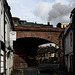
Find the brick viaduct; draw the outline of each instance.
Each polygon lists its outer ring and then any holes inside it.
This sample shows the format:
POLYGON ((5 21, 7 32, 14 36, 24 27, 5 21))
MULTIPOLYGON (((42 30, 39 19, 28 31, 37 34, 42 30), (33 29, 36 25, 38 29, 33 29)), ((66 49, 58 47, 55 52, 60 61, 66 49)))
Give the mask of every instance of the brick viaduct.
POLYGON ((15 30, 17 34, 16 35, 16 39, 22 38, 29 37, 39 38, 47 40, 51 42, 59 45, 58 36, 60 35, 61 31, 65 30, 61 28, 59 28, 45 27, 29 26, 15 26, 14 29, 15 30))
POLYGON ((52 42, 59 45, 58 36, 60 35, 61 31, 65 30, 60 28, 45 27, 30 26, 14 26, 14 30, 16 31, 16 39, 17 39, 14 44, 15 44, 14 47, 15 53, 16 51, 16 57, 14 54, 14 68, 21 68, 22 64, 20 67, 20 62, 23 62, 23 67, 25 62, 26 61, 29 65, 30 63, 29 64, 30 60, 26 58, 28 57, 26 56, 34 56, 35 58, 37 51, 37 47, 39 44, 40 43, 45 43, 43 42, 44 40, 46 44, 47 43, 52 42), (31 39, 28 39, 29 38, 31 39))

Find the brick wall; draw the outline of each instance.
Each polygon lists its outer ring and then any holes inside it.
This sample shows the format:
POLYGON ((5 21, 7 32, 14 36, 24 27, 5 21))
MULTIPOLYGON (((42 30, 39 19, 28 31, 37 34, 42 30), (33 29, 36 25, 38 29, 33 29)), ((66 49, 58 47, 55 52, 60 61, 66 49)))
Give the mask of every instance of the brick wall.
POLYGON ((23 58, 19 57, 19 55, 15 54, 14 55, 14 67, 15 69, 20 68, 27 68, 27 64, 23 58))
POLYGON ((53 28, 49 27, 51 28, 47 27, 46 28, 44 27, 39 27, 41 28, 33 27, 28 27, 20 26, 16 26, 14 27, 16 32, 17 32, 16 38, 20 38, 29 37, 41 38, 49 41, 54 43, 59 44, 58 38, 61 32, 62 31, 65 29, 57 28, 53 28))

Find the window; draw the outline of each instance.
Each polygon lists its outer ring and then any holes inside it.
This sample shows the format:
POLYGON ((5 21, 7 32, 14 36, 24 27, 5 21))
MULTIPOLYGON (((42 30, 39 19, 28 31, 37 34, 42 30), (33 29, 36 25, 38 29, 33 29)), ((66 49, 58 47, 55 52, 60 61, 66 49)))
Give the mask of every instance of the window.
POLYGON ((2 9, 1 11, 1 16, 2 14, 2 9))
POLYGON ((4 71, 4 57, 1 53, 1 63, 0 65, 1 73, 5 72, 4 71))
POLYGON ((72 48, 73 39, 72 38, 72 31, 70 34, 70 44, 72 48))
POLYGON ((62 49, 62 38, 60 41, 60 49, 62 49))

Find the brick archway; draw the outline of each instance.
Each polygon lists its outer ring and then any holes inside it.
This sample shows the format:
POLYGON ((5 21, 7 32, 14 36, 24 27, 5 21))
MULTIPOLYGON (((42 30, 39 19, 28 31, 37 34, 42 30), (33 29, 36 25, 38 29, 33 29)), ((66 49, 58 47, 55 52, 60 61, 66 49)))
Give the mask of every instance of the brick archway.
MULTIPOLYGON (((16 39, 18 40, 14 41, 14 50, 16 51, 16 55, 17 53, 21 58, 25 60, 26 57, 30 55, 30 56, 35 57, 37 52, 37 47, 39 44, 43 44, 47 42, 50 43, 48 42, 52 42, 58 45, 59 45, 58 36, 60 35, 61 31, 65 30, 64 29, 58 28, 44 27, 35 27, 31 26, 27 27, 23 26, 15 26, 14 29, 16 32, 16 39), (31 40, 28 39, 29 37, 30 39, 31 40)), ((27 63, 29 60, 26 60, 27 63)), ((17 64, 17 61, 16 62, 17 64)))
POLYGON ((39 38, 47 40, 59 45, 59 43, 58 38, 62 30, 63 31, 65 29, 57 28, 53 28, 49 27, 51 28, 48 27, 44 28, 46 27, 42 27, 36 28, 38 27, 31 27, 33 26, 29 27, 19 26, 15 26, 14 28, 16 32, 16 39, 20 38, 31 37, 39 38))

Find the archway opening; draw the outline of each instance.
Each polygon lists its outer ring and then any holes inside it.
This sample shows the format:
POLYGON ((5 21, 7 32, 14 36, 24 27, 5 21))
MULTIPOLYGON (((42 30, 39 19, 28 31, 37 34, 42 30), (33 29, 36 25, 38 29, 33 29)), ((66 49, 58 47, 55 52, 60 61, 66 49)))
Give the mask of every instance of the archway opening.
POLYGON ((59 62, 58 57, 59 59, 58 55, 59 57, 59 46, 56 44, 52 43, 48 43, 46 44, 40 45, 38 49, 37 56, 36 55, 37 61, 38 59, 40 63, 54 63, 54 64, 59 62))
MULTIPOLYGON (((44 39, 31 37, 27 37, 29 38, 20 38, 15 41, 14 42, 14 46, 15 54, 17 54, 18 56, 19 57, 23 59, 20 59, 18 58, 20 60, 17 60, 15 59, 15 63, 17 64, 18 63, 23 63, 23 61, 24 59, 25 63, 26 61, 29 66, 34 65, 36 65, 36 58, 38 47, 39 45, 49 43, 53 43, 49 41, 44 39), (31 63, 32 63, 32 64, 31 65, 31 63), (17 61, 17 63, 16 62, 17 61)), ((15 55, 14 58, 15 56, 18 57, 17 56, 15 55)))

